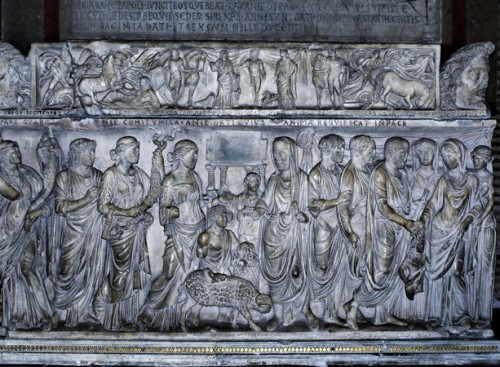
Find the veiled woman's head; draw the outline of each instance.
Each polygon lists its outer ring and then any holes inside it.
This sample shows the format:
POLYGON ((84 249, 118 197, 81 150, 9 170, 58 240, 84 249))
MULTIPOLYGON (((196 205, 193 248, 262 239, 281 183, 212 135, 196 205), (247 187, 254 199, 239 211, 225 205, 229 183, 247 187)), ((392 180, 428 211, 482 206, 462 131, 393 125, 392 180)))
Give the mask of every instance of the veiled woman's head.
POLYGON ((441 145, 440 152, 442 158, 444 163, 448 170, 452 170, 459 169, 461 173, 465 173, 465 154, 466 148, 464 144, 460 141, 456 139, 448 139, 441 145))
POLYGON ((68 155, 68 167, 72 167, 80 165, 88 166, 92 166, 95 159, 95 155, 96 141, 84 138, 74 140, 70 143, 68 155))
POLYGON ((296 153, 296 145, 294 141, 290 138, 286 137, 279 137, 274 140, 272 146, 272 151, 273 161, 275 166, 278 171, 283 172, 288 170, 292 168, 295 163, 296 153))
POLYGON ((115 149, 111 150, 110 153, 111 159, 116 163, 121 163, 136 164, 139 162, 140 154, 140 144, 137 139, 131 136, 126 136, 121 138, 117 141, 115 149))
POLYGON ((181 140, 176 143, 174 147, 173 158, 174 162, 177 167, 181 164, 187 168, 194 169, 196 166, 198 158, 198 148, 196 144, 191 140, 185 139, 186 140, 181 140))

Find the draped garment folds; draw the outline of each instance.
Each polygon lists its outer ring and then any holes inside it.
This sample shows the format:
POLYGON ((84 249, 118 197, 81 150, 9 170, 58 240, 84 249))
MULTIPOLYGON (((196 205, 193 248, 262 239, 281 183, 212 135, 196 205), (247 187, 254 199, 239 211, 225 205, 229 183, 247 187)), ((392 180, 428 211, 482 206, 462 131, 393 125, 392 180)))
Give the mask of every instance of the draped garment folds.
MULTIPOLYGON (((100 320, 106 329, 120 330, 124 324, 130 323, 135 324, 139 311, 140 302, 139 291, 143 289, 147 282, 150 274, 150 268, 146 238, 146 232, 152 221, 152 216, 148 212, 133 218, 118 216, 113 216, 109 231, 108 245, 111 250, 110 270, 100 289, 94 303, 96 314, 100 315, 100 320)), ((139 168, 135 167, 126 175, 121 172, 113 165, 103 173, 100 201, 113 204, 118 207, 128 209, 142 203, 149 189, 150 180, 147 174, 139 168)))
POLYGON ((284 182, 278 172, 272 175, 268 182, 263 196, 256 206, 265 209, 260 261, 263 276, 269 285, 270 294, 274 302, 282 304, 284 317, 283 324, 288 325, 295 321, 302 311, 303 307, 307 301, 307 284, 306 275, 308 270, 305 252, 309 245, 308 225, 299 223, 297 219, 295 210, 292 206, 293 201, 297 202, 299 211, 305 212, 307 205, 307 176, 303 171, 299 170, 296 176, 289 182, 284 182), (297 277, 291 276, 294 265, 299 265, 301 274, 297 277))
MULTIPOLYGON (((352 299, 354 290, 359 287, 360 280, 353 275, 350 259, 351 246, 343 240, 339 227, 339 220, 337 208, 335 207, 319 213, 313 221, 313 237, 309 255, 312 295, 311 303, 323 302, 325 311, 324 321, 327 321, 338 316, 345 319, 346 315, 344 305, 352 299), (328 259, 325 270, 321 269, 317 257, 326 255, 328 259)), ((342 168, 338 166, 331 172, 318 165, 309 174, 309 200, 318 199, 331 200, 337 198, 340 190, 339 184, 342 168)))
POLYGON ((476 196, 478 183, 476 177, 469 172, 465 172, 459 180, 453 180, 445 175, 441 177, 431 198, 426 208, 430 213, 426 230, 426 280, 424 284, 427 295, 426 310, 426 320, 436 320, 443 324, 455 324, 467 316, 466 293, 463 274, 459 269, 460 263, 464 261, 465 244, 470 235, 470 228, 464 235, 460 229, 460 223, 469 215, 477 216, 481 209, 481 205, 476 196))
MULTIPOLYGON (((351 198, 349 203, 338 205, 338 211, 340 218, 340 228, 344 236, 342 240, 345 241, 348 248, 353 247, 347 240, 347 229, 349 225, 359 238, 359 249, 356 251, 349 251, 351 266, 351 271, 356 277, 361 278, 366 271, 365 257, 366 223, 367 201, 371 171, 366 165, 364 169, 357 169, 351 160, 346 166, 342 173, 340 184, 340 192, 350 194, 351 198)), ((362 284, 352 285, 358 288, 362 284)))
MULTIPOLYGON (((470 264, 467 269, 475 269, 470 280, 470 285, 469 299, 476 301, 471 303, 470 314, 475 321, 490 322, 492 313, 491 300, 493 297, 493 290, 495 271, 496 223, 493 210, 484 218, 481 225, 475 226, 473 230, 474 234, 471 239, 471 253, 468 257, 470 264)), ((482 208, 482 212, 487 208, 491 195, 493 195, 493 187, 492 185, 493 175, 491 175, 491 180, 480 181, 478 190, 479 194, 479 198, 482 208)))
POLYGON ((58 234, 53 238, 58 242, 53 245, 58 247, 60 251, 54 285, 55 294, 53 302, 54 308, 58 310, 67 310, 66 325, 72 327, 81 323, 97 321, 93 318, 92 302, 98 289, 107 274, 106 244, 101 237, 103 229, 103 222, 101 214, 97 211, 97 199, 74 211, 68 212, 67 203, 83 198, 91 187, 100 187, 102 172, 92 167, 91 175, 86 178, 69 169, 62 171, 56 179, 55 198, 60 214, 55 216, 54 226, 58 234))
POLYGON ((219 108, 230 108, 234 106, 233 95, 234 90, 237 77, 235 75, 232 62, 228 59, 225 60, 220 58, 216 62, 212 64, 212 71, 218 72, 217 80, 218 84, 217 93, 214 104, 214 107, 219 108))
POLYGON ((4 179, 15 189, 22 194, 19 199, 11 201, 0 195, 0 274, 2 278, 3 314, 4 325, 12 329, 25 329, 41 327, 49 324, 52 314, 52 309, 45 284, 46 277, 40 271, 40 267, 36 266, 40 252, 37 243, 38 238, 42 244, 45 236, 40 220, 36 222, 28 232, 23 229, 24 219, 32 202, 43 189, 42 179, 35 170, 30 167, 21 165, 19 169, 19 176, 3 175, 4 179))
POLYGON ((398 275, 398 270, 407 252, 407 248, 410 238, 409 232, 399 225, 390 220, 391 216, 395 213, 406 218, 409 216, 411 203, 409 176, 407 170, 400 170, 401 178, 391 175, 386 169, 383 161, 374 169, 369 183, 366 238, 366 274, 364 283, 358 295, 359 306, 375 309, 374 324, 383 324, 388 322, 387 318, 392 316, 394 306, 398 302, 398 298, 404 296, 404 284, 398 275))
POLYGON ((180 320, 180 306, 184 301, 185 295, 178 291, 188 274, 199 267, 199 260, 196 254, 197 238, 204 229, 205 223, 205 216, 201 207, 202 197, 202 185, 200 177, 195 171, 190 171, 190 183, 176 183, 168 180, 168 176, 164 179, 160 200, 160 210, 174 206, 179 209, 179 218, 170 221, 165 227, 165 232, 168 237, 166 241, 165 259, 175 259, 172 279, 163 278, 163 282, 154 282, 141 314, 141 320, 153 328, 163 330, 177 327, 180 320))
POLYGON ((275 73, 276 77, 279 107, 285 109, 291 109, 295 108, 295 85, 296 75, 298 68, 296 63, 288 57, 282 57, 278 62, 276 66, 276 71, 275 73))

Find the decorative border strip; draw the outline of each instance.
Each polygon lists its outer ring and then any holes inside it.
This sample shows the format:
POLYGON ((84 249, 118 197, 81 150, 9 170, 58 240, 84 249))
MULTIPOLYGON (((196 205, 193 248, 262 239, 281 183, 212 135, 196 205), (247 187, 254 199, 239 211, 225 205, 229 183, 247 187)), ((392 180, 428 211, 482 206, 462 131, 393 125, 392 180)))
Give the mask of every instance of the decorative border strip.
POLYGON ((389 354, 394 353, 406 353, 410 354, 419 353, 451 353, 455 352, 464 353, 495 353, 499 352, 499 347, 494 345, 485 345, 481 346, 469 345, 448 345, 426 346, 391 346, 387 349, 380 345, 354 346, 293 347, 143 347, 89 346, 55 346, 33 345, 4 345, 0 347, 0 352, 5 353, 81 353, 104 354, 177 354, 199 355, 202 354, 208 355, 231 354, 252 354, 256 355, 261 354, 352 354, 375 353, 389 354))

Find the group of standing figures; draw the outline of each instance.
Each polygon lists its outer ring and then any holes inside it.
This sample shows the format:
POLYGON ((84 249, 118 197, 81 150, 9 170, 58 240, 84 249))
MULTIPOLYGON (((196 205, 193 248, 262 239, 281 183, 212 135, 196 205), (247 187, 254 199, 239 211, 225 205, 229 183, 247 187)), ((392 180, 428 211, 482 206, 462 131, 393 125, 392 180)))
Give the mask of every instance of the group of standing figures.
MULTIPOLYGON (((478 145, 470 152, 474 167, 466 168, 467 150, 461 140, 449 139, 439 145, 424 137, 411 143, 402 137, 391 137, 385 142, 382 161, 375 161, 376 145, 373 138, 362 134, 349 139, 350 160, 343 166, 345 142, 341 136, 332 134, 322 137, 318 145, 322 159, 307 173, 299 167, 299 147, 293 139, 283 136, 273 139, 271 154, 275 169, 261 193, 259 174, 251 172, 245 178, 242 194, 223 192, 208 205, 196 167, 199 147, 191 140, 178 140, 169 155, 173 168, 165 174, 161 148, 154 151, 151 177, 138 167, 141 144, 133 136, 120 137, 110 155, 113 164, 103 172, 94 167, 96 141, 84 138, 71 141, 65 167, 57 138, 45 133, 36 149, 42 175, 23 163, 17 142, 0 140, 0 265, 3 325, 10 329, 53 329, 60 326, 90 325, 108 330, 166 330, 179 328, 188 296, 183 286, 189 274, 199 269, 209 269, 215 283, 230 277, 244 277, 259 291, 272 297, 273 312, 265 322, 267 330, 283 329, 304 322, 311 330, 330 323, 357 329, 360 322, 377 325, 386 324, 425 323, 433 327, 447 326, 484 327, 490 324, 494 269, 495 224, 493 214, 492 173, 486 168, 492 157, 490 148, 478 145), (154 220, 149 208, 159 199, 159 220, 166 238, 161 275, 152 278, 146 235, 154 220), (409 153, 413 155, 413 167, 406 166, 409 153)), ((192 309, 189 320, 196 325, 200 313, 192 309)))

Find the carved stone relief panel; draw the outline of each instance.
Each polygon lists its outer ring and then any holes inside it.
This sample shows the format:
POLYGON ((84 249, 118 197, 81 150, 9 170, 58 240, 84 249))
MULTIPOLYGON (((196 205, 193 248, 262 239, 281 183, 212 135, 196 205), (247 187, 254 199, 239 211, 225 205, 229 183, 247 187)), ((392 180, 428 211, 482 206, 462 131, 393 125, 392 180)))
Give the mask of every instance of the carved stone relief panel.
POLYGON ((203 44, 168 44, 146 47, 142 44, 119 44, 96 42, 91 44, 69 43, 54 45, 38 45, 33 51, 36 79, 36 103, 34 109, 83 109, 90 114, 116 114, 116 110, 134 110, 155 111, 174 108, 226 110, 230 109, 329 110, 436 110, 439 105, 438 75, 439 49, 433 46, 405 45, 394 46, 372 45, 360 46, 300 44, 283 44, 280 49, 274 45, 248 45, 214 44, 209 47, 203 44))
POLYGON ((88 119, 1 120, 0 163, 0 239, 2 286, 2 325, 9 330, 76 330, 80 329, 133 331, 220 330, 308 331, 371 330, 385 324, 399 330, 428 328, 453 336, 490 336, 495 234, 492 209, 491 138, 495 121, 465 121, 328 119, 282 120, 270 119, 88 119))

